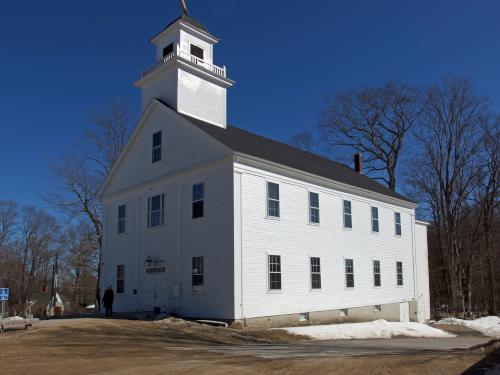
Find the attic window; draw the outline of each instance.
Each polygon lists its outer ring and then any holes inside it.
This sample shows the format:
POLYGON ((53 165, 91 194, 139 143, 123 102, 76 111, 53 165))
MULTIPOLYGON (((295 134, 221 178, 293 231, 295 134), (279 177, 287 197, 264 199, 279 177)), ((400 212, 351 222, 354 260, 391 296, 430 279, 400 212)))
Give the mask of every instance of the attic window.
POLYGON ((172 53, 173 51, 173 43, 170 44, 163 49, 163 57, 165 57, 172 53))
POLYGON ((191 44, 190 47, 190 53, 191 55, 196 57, 199 59, 204 60, 204 50, 201 48, 195 45, 191 44))

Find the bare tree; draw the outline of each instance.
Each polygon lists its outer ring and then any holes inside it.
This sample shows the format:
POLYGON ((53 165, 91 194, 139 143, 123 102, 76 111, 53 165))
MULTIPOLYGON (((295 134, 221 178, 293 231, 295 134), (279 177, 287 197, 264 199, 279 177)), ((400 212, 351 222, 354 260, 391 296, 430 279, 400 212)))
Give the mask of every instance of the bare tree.
POLYGON ((475 252, 467 238, 471 238, 472 229, 469 217, 472 207, 472 194, 483 175, 483 165, 480 157, 481 153, 482 129, 488 122, 490 107, 489 100, 475 96, 468 81, 461 79, 452 79, 433 86, 427 90, 425 104, 417 137, 421 146, 420 156, 412 160, 413 169, 410 184, 418 190, 421 203, 425 202, 429 208, 436 231, 438 247, 444 264, 445 283, 452 309, 456 311, 465 311, 470 308, 471 278, 475 252))
POLYGON ((17 206, 15 202, 11 201, 0 201, 0 250, 7 241, 8 241, 13 231, 16 217, 17 215, 17 206))
MULTIPOLYGON (((100 250, 102 247, 102 209, 97 194, 104 180, 124 148, 129 135, 130 127, 129 128, 130 113, 125 105, 114 101, 107 113, 92 115, 92 126, 87 133, 87 140, 84 148, 72 154, 66 156, 61 163, 53 167, 56 191, 46 197, 49 202, 73 220, 79 221, 83 219, 93 227, 94 235, 100 250)), ((99 259, 97 269, 96 302, 99 306, 100 297, 101 251, 99 250, 99 259)))
POLYGON ((315 138, 312 132, 307 130, 301 132, 294 135, 289 143, 293 146, 304 151, 318 153, 319 143, 315 138))
POLYGON ((421 114, 422 106, 419 88, 395 81, 391 81, 380 87, 371 87, 339 93, 328 99, 327 105, 323 112, 319 127, 321 139, 330 150, 346 148, 361 153, 365 156, 365 163, 366 172, 376 179, 384 181, 391 190, 395 190, 398 164, 407 134, 414 125, 421 114))

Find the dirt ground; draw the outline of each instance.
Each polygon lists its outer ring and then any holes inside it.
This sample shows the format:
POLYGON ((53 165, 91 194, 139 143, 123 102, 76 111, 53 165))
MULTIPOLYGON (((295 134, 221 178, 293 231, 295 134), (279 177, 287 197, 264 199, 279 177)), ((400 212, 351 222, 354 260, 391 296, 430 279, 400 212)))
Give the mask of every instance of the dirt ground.
POLYGON ((304 339, 279 330, 245 331, 205 326, 170 318, 164 321, 152 322, 123 320, 81 319, 46 321, 27 331, 12 331, 0 336, 0 374, 139 374, 143 375, 166 374, 211 374, 216 375, 229 374, 233 375, 246 374, 383 374, 459 374, 484 357, 482 351, 449 353, 402 355, 388 355, 345 357, 302 357, 271 359, 211 352, 211 348, 218 345, 248 345, 272 343, 283 343, 287 346, 304 339))

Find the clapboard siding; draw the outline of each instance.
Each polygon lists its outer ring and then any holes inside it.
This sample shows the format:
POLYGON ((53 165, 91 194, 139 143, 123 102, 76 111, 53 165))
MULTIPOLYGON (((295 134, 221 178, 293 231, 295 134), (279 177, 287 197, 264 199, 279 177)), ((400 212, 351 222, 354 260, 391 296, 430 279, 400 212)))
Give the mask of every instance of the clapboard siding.
POLYGON ((183 70, 179 69, 178 99, 177 103, 179 112, 222 127, 226 127, 226 89, 183 70))
POLYGON ((414 295, 412 224, 413 211, 308 184, 271 173, 236 165, 238 180, 241 172, 241 209, 236 213, 241 214, 243 307, 242 317, 254 317, 336 309, 397 302, 412 299, 414 295), (282 267, 282 292, 268 292, 267 254, 281 255, 282 267), (281 216, 279 220, 266 218, 266 181, 280 183, 280 200, 281 216), (321 257, 322 290, 310 291, 309 256, 321 257), (319 192, 320 208, 320 225, 309 225, 308 210, 308 191, 319 192), (343 229, 342 199, 352 200, 353 230, 343 229), (355 288, 345 288, 344 258, 354 259, 355 288), (372 205, 379 207, 380 231, 377 235, 371 232, 371 218, 370 209, 372 205), (372 260, 380 260, 382 284, 380 288, 373 287, 372 260), (404 287, 396 287, 396 261, 402 261, 404 270, 404 287), (394 216, 395 211, 401 212, 403 233, 401 237, 395 237, 394 216))

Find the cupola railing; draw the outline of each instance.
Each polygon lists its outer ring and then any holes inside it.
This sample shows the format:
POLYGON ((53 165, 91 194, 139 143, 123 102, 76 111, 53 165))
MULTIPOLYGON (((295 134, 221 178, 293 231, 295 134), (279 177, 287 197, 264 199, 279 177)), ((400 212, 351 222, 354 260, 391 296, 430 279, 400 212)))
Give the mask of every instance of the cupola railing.
POLYGON ((210 71, 219 76, 226 78, 226 66, 221 67, 211 64, 200 58, 184 51, 180 49, 179 43, 177 44, 176 49, 152 65, 147 68, 142 70, 141 76, 143 77, 147 75, 176 57, 183 59, 210 71))

